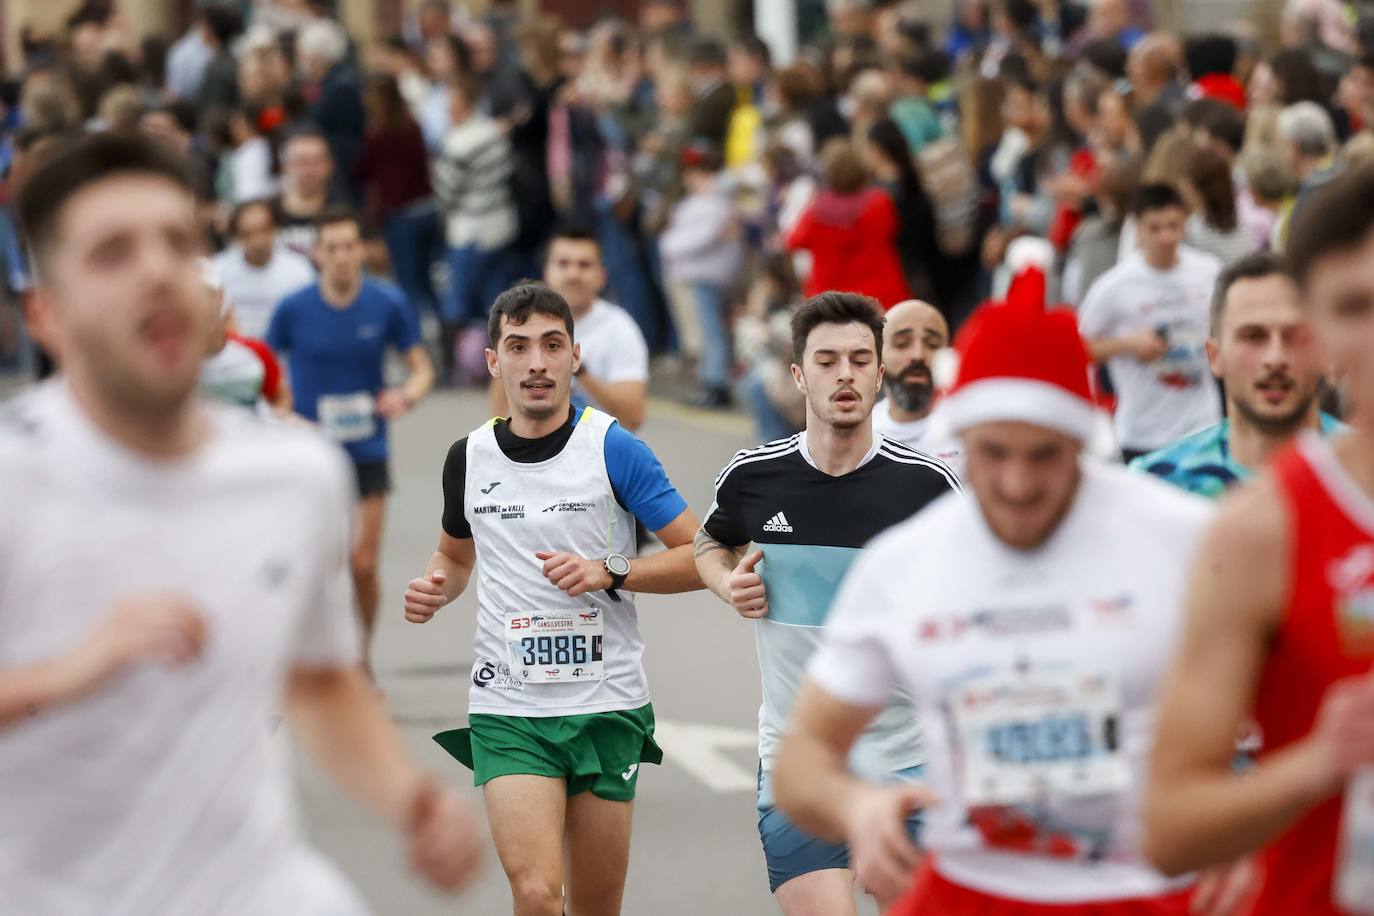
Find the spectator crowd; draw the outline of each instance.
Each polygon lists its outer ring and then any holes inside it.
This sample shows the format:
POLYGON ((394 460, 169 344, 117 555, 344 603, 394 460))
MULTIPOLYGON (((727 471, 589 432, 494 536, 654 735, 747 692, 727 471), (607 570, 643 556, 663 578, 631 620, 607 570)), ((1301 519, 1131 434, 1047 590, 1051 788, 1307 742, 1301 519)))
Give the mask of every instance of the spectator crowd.
POLYGON ((698 31, 683 0, 643 0, 635 22, 606 16, 584 31, 497 0, 478 16, 447 0, 425 0, 396 34, 366 45, 351 37, 324 3, 307 0, 206 0, 183 35, 132 35, 116 0, 86 0, 54 35, 24 28, 22 57, 0 96, 0 368, 46 370, 46 360, 25 335, 21 306, 32 279, 10 206, 30 159, 78 131, 138 131, 160 138, 189 158, 200 194, 206 239, 237 335, 264 338, 277 302, 314 276, 316 218, 342 205, 362 214, 369 270, 396 283, 438 367, 438 384, 485 383, 484 325, 490 302, 518 278, 542 276, 547 245, 559 227, 598 243, 605 299, 627 314, 674 391, 710 409, 742 403, 767 439, 798 429, 803 399, 789 379, 788 317, 806 296, 834 288, 871 295, 886 309, 911 298, 933 303, 953 335, 980 302, 1003 296, 1010 274, 1006 254, 1023 235, 1045 240, 1049 299, 1077 308, 1126 457, 1152 450, 1219 419, 1221 405, 1206 364, 1207 302, 1218 271, 1254 252, 1284 250, 1290 223, 1314 189, 1374 155, 1374 38, 1354 2, 1291 0, 1274 35, 1260 34, 1253 20, 1205 34, 1174 34, 1152 19, 1151 4, 1129 0, 958 0, 950 22, 929 22, 917 1, 828 0, 824 26, 790 62, 775 61, 766 42, 746 32, 724 39, 698 31))

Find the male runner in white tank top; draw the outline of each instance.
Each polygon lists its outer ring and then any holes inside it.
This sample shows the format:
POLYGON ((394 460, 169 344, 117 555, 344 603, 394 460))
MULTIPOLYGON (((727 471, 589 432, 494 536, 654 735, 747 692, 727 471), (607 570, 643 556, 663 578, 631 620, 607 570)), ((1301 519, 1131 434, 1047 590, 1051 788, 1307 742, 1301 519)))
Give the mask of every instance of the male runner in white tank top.
POLYGON ((464 591, 475 572, 478 590, 477 632, 468 728, 436 735, 440 744, 471 769, 484 794, 496 847, 510 882, 517 916, 561 916, 565 909, 580 916, 608 916, 619 912, 628 862, 633 801, 641 762, 660 763, 633 592, 676 593, 702 587, 691 556, 696 520, 648 447, 603 412, 571 407, 571 384, 580 359, 571 311, 561 296, 537 282, 507 289, 491 306, 487 360, 492 376, 502 382, 512 414, 486 424, 452 446, 444 468, 444 513, 439 545, 423 576, 411 582, 405 598, 406 619, 421 624, 464 591), (635 559, 635 518, 657 534, 668 550, 635 559))

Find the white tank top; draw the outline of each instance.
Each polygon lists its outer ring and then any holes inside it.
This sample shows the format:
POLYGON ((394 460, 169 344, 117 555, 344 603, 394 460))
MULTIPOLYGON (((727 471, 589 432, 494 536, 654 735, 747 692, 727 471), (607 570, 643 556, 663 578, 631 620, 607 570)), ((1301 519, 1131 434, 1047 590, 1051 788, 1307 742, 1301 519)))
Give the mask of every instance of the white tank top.
POLYGON ((469 711, 473 713, 545 717, 634 709, 650 701, 642 660, 643 644, 632 594, 622 589, 616 602, 603 590, 572 598, 545 578, 536 551, 567 551, 596 561, 614 553, 633 558, 636 545, 634 517, 617 502, 605 463, 605 435, 615 419, 590 407, 582 412, 567 444, 557 456, 537 463, 517 463, 501 452, 492 422, 468 436, 464 512, 472 530, 477 557, 478 617, 469 711))

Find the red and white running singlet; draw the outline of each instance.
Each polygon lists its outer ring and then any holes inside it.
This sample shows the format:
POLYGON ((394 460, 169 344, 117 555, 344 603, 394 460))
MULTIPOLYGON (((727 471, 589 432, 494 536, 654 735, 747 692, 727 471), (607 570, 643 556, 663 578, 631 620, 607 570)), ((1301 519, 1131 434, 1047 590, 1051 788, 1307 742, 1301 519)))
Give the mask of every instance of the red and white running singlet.
MULTIPOLYGON (((1269 754, 1305 737, 1313 727, 1324 695, 1334 682, 1370 671, 1374 656, 1374 503, 1348 476, 1328 443, 1313 434, 1306 434, 1277 457, 1272 466, 1293 527, 1290 569, 1290 594, 1259 685, 1255 713, 1269 754)), ((1332 884, 1342 801, 1338 796, 1311 810, 1265 851, 1265 883, 1254 916, 1318 916, 1341 913, 1332 900, 1332 884)))

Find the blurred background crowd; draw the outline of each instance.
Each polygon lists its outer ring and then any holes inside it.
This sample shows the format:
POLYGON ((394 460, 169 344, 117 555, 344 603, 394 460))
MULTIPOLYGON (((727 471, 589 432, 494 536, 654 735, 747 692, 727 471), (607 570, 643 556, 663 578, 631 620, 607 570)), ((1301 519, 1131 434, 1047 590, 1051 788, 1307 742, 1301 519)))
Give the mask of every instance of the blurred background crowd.
MULTIPOLYGON (((1010 242, 1030 234, 1051 244, 1050 299, 1075 306, 1137 247, 1135 208, 1141 186, 1169 185, 1187 207, 1181 242, 1226 264, 1261 249, 1282 250, 1291 216, 1313 189, 1352 165, 1374 159, 1374 21, 1360 3, 1331 0, 1217 4, 1240 17, 1186 30, 1174 6, 1139 0, 896 0, 731 4, 708 25, 686 0, 623 2, 620 16, 572 3, 562 16, 531 3, 436 1, 387 4, 395 32, 360 35, 335 4, 321 0, 215 0, 184 4, 156 31, 135 30, 120 0, 72 2, 55 24, 50 0, 43 16, 4 24, 13 33, 0 111, 0 372, 42 373, 45 361, 26 336, 21 307, 31 280, 9 205, 31 157, 77 131, 145 131, 190 157, 202 198, 206 239, 242 335, 262 337, 279 298, 310 280, 314 217, 337 204, 362 212, 369 233, 369 269, 400 286, 447 385, 482 383, 485 309, 511 281, 542 274, 542 250, 557 227, 574 227, 599 241, 609 299, 629 313, 655 360, 654 383, 703 407, 748 409, 765 440, 799 428, 802 400, 789 378, 788 316, 805 295, 832 288, 865 292, 887 307, 912 297, 934 303, 954 331, 979 303, 1002 292, 1010 242)), ((35 7, 19 1, 8 19, 35 7)))

